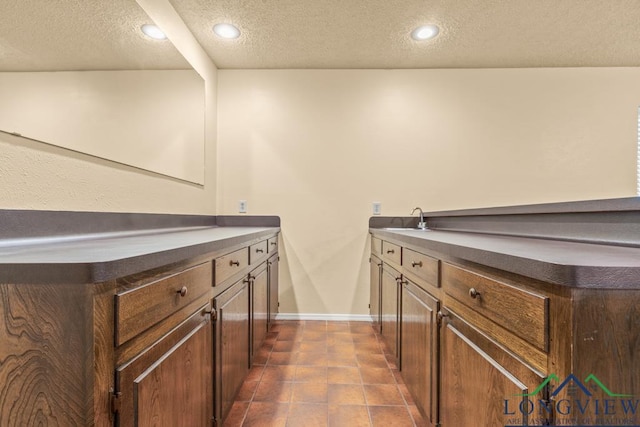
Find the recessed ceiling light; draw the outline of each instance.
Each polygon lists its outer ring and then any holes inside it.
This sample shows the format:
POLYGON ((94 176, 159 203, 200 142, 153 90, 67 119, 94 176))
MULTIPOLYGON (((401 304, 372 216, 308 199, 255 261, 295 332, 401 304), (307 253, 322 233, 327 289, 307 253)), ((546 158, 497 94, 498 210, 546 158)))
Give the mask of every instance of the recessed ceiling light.
POLYGON ((225 23, 218 23, 213 26, 214 33, 220 37, 228 39, 234 39, 240 37, 240 32, 238 28, 231 24, 225 23))
POLYGON ((437 36, 439 32, 439 28, 435 25, 430 24, 428 25, 419 26, 412 31, 411 36, 414 40, 421 41, 431 39, 437 36))
POLYGON ((141 26, 141 31, 146 35, 151 38, 158 40, 163 40, 167 39, 167 37, 161 29, 155 25, 151 24, 145 24, 141 26))

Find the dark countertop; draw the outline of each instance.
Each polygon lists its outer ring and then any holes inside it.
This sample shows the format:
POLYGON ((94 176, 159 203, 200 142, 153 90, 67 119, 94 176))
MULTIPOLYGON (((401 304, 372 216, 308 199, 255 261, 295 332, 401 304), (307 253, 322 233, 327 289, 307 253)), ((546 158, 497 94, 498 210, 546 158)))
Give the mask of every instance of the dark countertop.
POLYGON ((221 227, 216 225, 135 230, 123 230, 111 232, 72 234, 23 238, 0 239, 0 283, 99 283, 218 251, 244 243, 263 239, 279 232, 280 228, 276 226, 244 226, 221 227))
POLYGON ((456 231, 421 230, 411 229, 402 230, 398 229, 370 228, 371 233, 385 240, 433 251, 448 257, 458 258, 548 282, 573 287, 598 288, 640 288, 640 248, 554 240, 537 238, 497 235, 456 231))

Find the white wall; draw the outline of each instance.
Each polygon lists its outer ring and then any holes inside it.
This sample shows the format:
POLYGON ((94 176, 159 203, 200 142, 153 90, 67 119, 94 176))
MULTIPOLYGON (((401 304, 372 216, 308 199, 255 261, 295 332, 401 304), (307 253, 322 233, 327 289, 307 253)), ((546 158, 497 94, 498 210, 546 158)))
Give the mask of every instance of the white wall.
POLYGON ((219 70, 218 123, 218 214, 235 214, 238 200, 248 199, 249 214, 276 214, 282 217, 281 312, 366 314, 368 295, 368 239, 367 224, 373 200, 382 202, 383 215, 407 215, 417 204, 427 211, 490 206, 630 196, 635 194, 637 111, 640 99, 640 68, 600 69, 394 70, 219 70))

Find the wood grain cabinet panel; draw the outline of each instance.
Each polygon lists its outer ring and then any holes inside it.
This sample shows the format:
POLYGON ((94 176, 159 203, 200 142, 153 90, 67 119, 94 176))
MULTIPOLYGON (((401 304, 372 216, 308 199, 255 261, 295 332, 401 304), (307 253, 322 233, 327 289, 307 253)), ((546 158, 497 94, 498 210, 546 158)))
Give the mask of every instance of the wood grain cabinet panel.
POLYGON ((249 254, 247 246, 245 247, 215 259, 215 286, 218 286, 235 275, 239 274, 249 266, 249 254))
POLYGON ((402 254, 402 247, 392 243, 386 241, 382 241, 382 253, 383 261, 391 263, 397 266, 401 266, 402 254))
POLYGON ((115 345, 120 345, 162 320, 173 313, 188 305, 210 291, 212 278, 212 268, 211 263, 204 263, 145 285, 119 293, 115 297, 115 319, 116 323, 115 336, 115 345))
POLYGON ((217 421, 222 422, 228 414, 237 393, 249 369, 250 361, 249 347, 250 335, 250 307, 249 302, 250 292, 248 279, 242 279, 234 284, 213 300, 214 308, 217 314, 215 333, 215 416, 217 421))
POLYGON ((268 243, 267 239, 257 243, 249 247, 249 261, 251 266, 255 266, 267 258, 268 254, 268 243))
POLYGON ((369 311, 374 329, 379 333, 381 332, 381 275, 382 263, 379 258, 372 256, 370 259, 370 288, 369 311))
POLYGON ((378 238, 372 236, 371 241, 371 250, 372 254, 378 257, 382 257, 382 240, 378 238))
POLYGON ((268 317, 268 328, 270 329, 272 324, 275 322, 277 313, 279 312, 279 257, 277 253, 268 260, 268 290, 269 294, 268 317))
POLYGON ((155 425, 188 426, 210 426, 213 412, 212 407, 213 380, 212 371, 212 325, 210 319, 211 307, 208 303, 174 330, 133 359, 116 369, 116 393, 119 393, 119 408, 117 412, 117 425, 124 427, 129 426, 151 426, 155 425))
POLYGON ((266 262, 257 269, 251 272, 249 278, 251 289, 251 301, 252 305, 251 314, 251 334, 252 338, 251 355, 252 359, 255 356, 266 336, 268 327, 269 305, 269 296, 267 263, 266 262))
POLYGON ((270 237, 267 241, 267 252, 270 254, 277 252, 278 250, 279 243, 278 242, 278 236, 271 238, 270 237))
POLYGON ((548 351, 549 341, 549 298, 545 296, 498 281, 469 270, 444 263, 442 267, 442 280, 447 294, 463 304, 533 345, 541 351, 548 351))
POLYGON ((439 301, 414 283, 405 279, 402 283, 401 326, 401 364, 401 373, 405 383, 418 407, 429 424, 433 426, 437 424, 438 352, 438 327, 437 314, 439 307, 439 301))
POLYGON ((439 268, 440 261, 431 257, 407 248, 402 248, 402 257, 403 269, 409 273, 427 284, 436 287, 440 287, 439 268))
POLYGON ((401 278, 400 273, 384 263, 382 267, 381 288, 381 335, 390 352, 394 355, 397 364, 399 364, 400 348, 398 344, 400 326, 399 321, 400 287, 399 283, 401 278))

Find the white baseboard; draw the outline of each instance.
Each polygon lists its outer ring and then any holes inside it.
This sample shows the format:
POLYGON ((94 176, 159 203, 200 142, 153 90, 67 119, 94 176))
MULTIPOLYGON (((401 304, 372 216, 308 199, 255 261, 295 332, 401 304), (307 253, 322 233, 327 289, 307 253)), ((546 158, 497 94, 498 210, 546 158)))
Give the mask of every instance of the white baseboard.
POLYGON ((327 314, 305 313, 278 313, 276 316, 276 320, 314 320, 337 321, 352 321, 371 322, 371 316, 364 314, 360 315, 352 314, 327 314))

